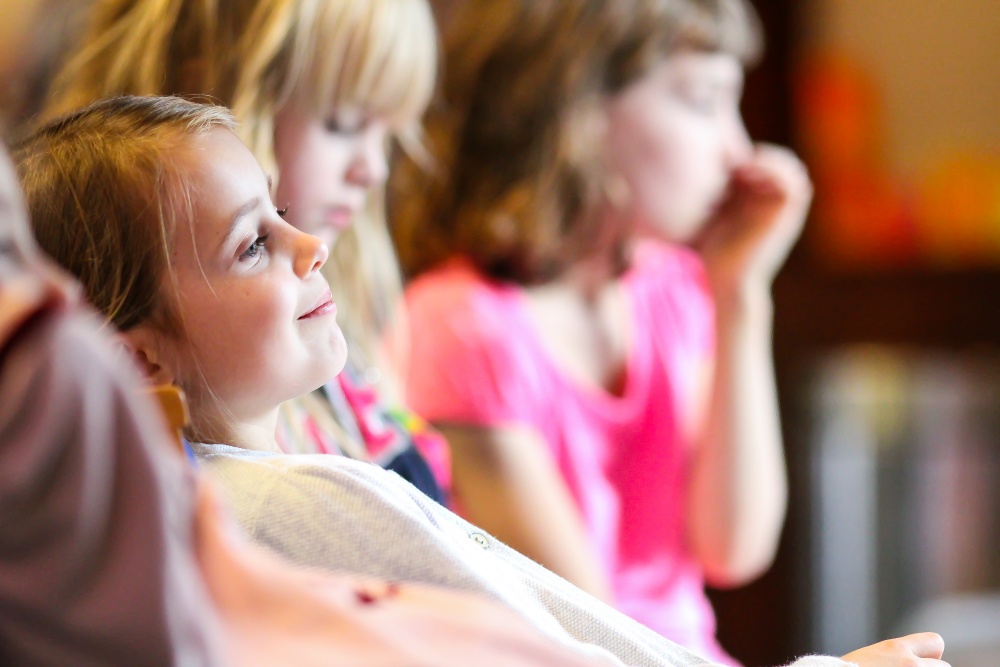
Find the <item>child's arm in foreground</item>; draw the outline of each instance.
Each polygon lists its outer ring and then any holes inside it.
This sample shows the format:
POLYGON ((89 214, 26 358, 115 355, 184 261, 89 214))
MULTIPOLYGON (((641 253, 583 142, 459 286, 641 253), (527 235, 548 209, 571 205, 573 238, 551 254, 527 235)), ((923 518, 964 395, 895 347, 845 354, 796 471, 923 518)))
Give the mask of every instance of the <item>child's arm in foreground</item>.
POLYGON ((696 421, 699 432, 690 485, 689 534, 693 550, 704 568, 708 580, 715 585, 739 585, 760 574, 772 562, 786 512, 787 484, 774 377, 771 343, 772 323, 771 283, 800 232, 813 191, 804 167, 790 151, 768 146, 758 148, 750 161, 734 172, 728 197, 698 243, 717 308, 717 343, 714 367, 707 370, 707 408, 696 421))

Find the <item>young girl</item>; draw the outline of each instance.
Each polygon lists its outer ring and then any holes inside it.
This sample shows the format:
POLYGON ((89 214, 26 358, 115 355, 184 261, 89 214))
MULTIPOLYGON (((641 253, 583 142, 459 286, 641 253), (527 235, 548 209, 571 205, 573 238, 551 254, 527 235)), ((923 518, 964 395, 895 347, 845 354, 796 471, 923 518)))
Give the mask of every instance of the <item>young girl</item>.
MULTIPOLYGON (((214 500, 211 490, 179 458, 153 408, 143 400, 136 372, 115 353, 110 336, 87 309, 78 308, 67 280, 51 270, 32 244, 5 152, 0 148, 0 475, 0 627, 4 665, 182 665, 188 667, 270 665, 525 665, 607 665, 611 662, 584 659, 531 629, 522 618, 477 596, 419 586, 392 584, 327 573, 299 571, 249 546, 214 500)), ((204 227, 234 222, 230 215, 215 220, 205 199, 225 203, 227 194, 252 194, 263 202, 268 197, 259 168, 226 128, 232 124, 227 112, 158 100, 116 101, 67 120, 40 140, 52 154, 32 160, 39 179, 61 159, 77 160, 81 146, 97 136, 94 125, 145 146, 131 154, 145 157, 120 195, 158 175, 183 192, 185 162, 202 159, 206 150, 218 160, 211 179, 215 194, 196 193, 191 210, 205 215, 204 227), (177 163, 162 165, 151 151, 158 143, 177 163)), ((66 186, 85 173, 89 186, 108 192, 100 155, 62 172, 66 186)), ((191 300, 170 301, 179 317, 189 314, 191 300)), ((136 192, 116 205, 124 209, 136 203, 136 192)), ((309 326, 336 328, 330 316, 309 326)), ((176 275, 190 287, 182 261, 176 275)), ((157 215, 154 209, 145 209, 144 225, 157 215)))
POLYGON ((500 0, 462 5, 447 30, 444 97, 426 120, 435 170, 400 170, 396 240, 405 269, 417 277, 406 290, 410 333, 408 395, 412 405, 441 428, 452 445, 456 499, 467 518, 658 632, 718 660, 729 660, 714 640, 714 619, 702 585, 736 586, 757 576, 772 560, 785 513, 786 483, 770 352, 770 283, 801 227, 810 198, 810 183, 800 162, 785 150, 750 144, 739 114, 743 63, 756 54, 758 37, 752 9, 741 0, 500 0))
MULTIPOLYGON (((220 482, 251 536, 301 561, 390 581, 417 580, 480 593, 507 607, 505 611, 471 597, 420 587, 370 584, 285 571, 229 542, 235 537, 220 524, 198 522, 198 562, 227 626, 227 648, 251 664, 273 664, 277 654, 294 664, 328 664, 334 645, 348 664, 574 664, 589 657, 601 664, 693 667, 705 661, 618 613, 450 513, 392 473, 342 457, 247 453, 248 446, 269 449, 280 403, 343 363, 343 343, 318 270, 326 254, 322 243, 282 222, 270 200, 265 173, 227 128, 232 122, 226 112, 173 99, 125 98, 101 102, 40 130, 17 149, 18 167, 38 238, 47 252, 81 278, 86 296, 121 328, 121 336, 152 377, 178 380, 193 399, 191 437, 217 437, 238 447, 219 446, 198 465, 220 482)), ((928 633, 874 645, 844 657, 860 667, 902 667, 923 656, 926 667, 941 667, 941 637, 928 633)), ((83 418, 82 440, 100 443, 91 414, 107 404, 94 395, 95 402, 48 423, 61 427, 83 418)), ((0 453, 8 454, 8 428, 23 425, 18 413, 0 413, 0 453)), ((796 667, 847 667, 841 659, 813 656, 796 661, 796 667)), ((87 491, 162 489, 155 485, 126 485, 85 484, 87 491)), ((157 498, 174 508, 166 515, 176 520, 179 495, 163 491, 157 498)), ((0 540, 24 535, 7 520, 0 522, 0 540)), ((43 604, 32 591, 15 586, 15 600, 43 604)), ((116 493, 110 500, 123 510, 135 507, 116 493)), ((0 473, 18 460, 0 457, 0 473)))
POLYGON ((239 133, 275 180, 275 197, 290 224, 321 237, 333 254, 325 269, 338 304, 349 315, 345 329, 351 352, 346 371, 317 391, 284 406, 277 443, 284 452, 344 453, 395 470, 436 499, 451 473, 444 441, 413 414, 398 406, 395 383, 376 343, 400 292, 398 271, 382 213, 387 150, 392 139, 418 152, 418 121, 431 94, 436 67, 436 34, 427 0, 114 0, 94 5, 89 31, 53 86, 50 113, 62 113, 101 97, 117 94, 175 94, 187 97, 210 97, 232 108, 240 124, 239 133), (436 475, 432 474, 418 451, 423 453, 436 475))

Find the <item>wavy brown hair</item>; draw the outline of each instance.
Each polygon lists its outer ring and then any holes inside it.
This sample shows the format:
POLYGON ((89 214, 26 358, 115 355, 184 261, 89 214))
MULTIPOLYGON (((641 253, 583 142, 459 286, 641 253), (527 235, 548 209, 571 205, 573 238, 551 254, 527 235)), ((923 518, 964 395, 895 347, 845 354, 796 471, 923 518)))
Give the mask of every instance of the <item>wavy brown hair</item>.
POLYGON ((732 53, 746 63, 757 57, 761 44, 757 15, 744 0, 494 0, 463 2, 446 28, 444 78, 424 124, 433 165, 430 171, 403 156, 390 181, 392 232, 403 268, 411 277, 455 254, 465 255, 488 276, 529 285, 550 280, 609 240, 600 211, 610 197, 602 169, 599 127, 603 102, 645 74, 656 61, 679 49, 732 53))

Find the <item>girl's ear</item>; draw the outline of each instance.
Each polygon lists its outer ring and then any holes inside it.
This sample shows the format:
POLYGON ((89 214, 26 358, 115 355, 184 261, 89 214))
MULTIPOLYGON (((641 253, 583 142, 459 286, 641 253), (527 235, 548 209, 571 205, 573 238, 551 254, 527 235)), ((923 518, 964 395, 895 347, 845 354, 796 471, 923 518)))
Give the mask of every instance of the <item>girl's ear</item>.
POLYGON ((176 373, 164 349, 162 335, 145 326, 139 326, 118 335, 122 344, 148 380, 155 385, 163 385, 176 384, 176 373))

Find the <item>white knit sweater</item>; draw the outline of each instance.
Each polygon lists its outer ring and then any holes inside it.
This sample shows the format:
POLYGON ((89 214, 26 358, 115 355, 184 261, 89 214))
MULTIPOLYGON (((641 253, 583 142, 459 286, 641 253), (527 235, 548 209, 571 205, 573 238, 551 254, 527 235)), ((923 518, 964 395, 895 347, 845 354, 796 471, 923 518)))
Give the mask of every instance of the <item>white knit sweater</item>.
MULTIPOLYGON (((248 451, 222 445, 198 445, 193 446, 203 469, 219 484, 238 520, 253 539, 298 563, 389 580, 420 582, 480 593, 507 606, 555 641, 582 654, 603 657, 618 665, 660 667, 692 667, 711 664, 623 615, 427 498, 398 475, 366 463, 329 455, 282 455, 248 451)), ((809 656, 796 661, 793 667, 846 667, 847 663, 833 657, 809 656)))

